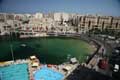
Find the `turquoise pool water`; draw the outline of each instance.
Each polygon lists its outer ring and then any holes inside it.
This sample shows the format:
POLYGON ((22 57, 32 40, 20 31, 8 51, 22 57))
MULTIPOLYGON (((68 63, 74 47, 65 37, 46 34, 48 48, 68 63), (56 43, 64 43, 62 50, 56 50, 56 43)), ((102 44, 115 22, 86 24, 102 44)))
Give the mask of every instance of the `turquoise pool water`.
POLYGON ((18 64, 16 65, 12 65, 4 67, 0 67, 0 80, 29 80, 28 70, 26 69, 28 69, 28 65, 26 64, 18 64))
POLYGON ((46 67, 43 67, 43 68, 37 71, 34 75, 35 80, 63 80, 64 75, 60 73, 46 67))

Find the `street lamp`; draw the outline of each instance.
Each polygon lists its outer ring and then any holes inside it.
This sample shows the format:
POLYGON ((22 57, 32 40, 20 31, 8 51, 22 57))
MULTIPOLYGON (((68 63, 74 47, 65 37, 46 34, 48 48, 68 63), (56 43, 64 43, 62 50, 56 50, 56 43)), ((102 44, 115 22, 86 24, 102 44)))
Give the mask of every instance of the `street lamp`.
POLYGON ((10 47, 12 59, 14 62, 14 55, 13 50, 12 39, 11 28, 10 31, 10 39, 11 37, 10 42, 10 47))
POLYGON ((14 62, 14 59, 13 48, 12 44, 10 44, 10 47, 12 59, 14 62))

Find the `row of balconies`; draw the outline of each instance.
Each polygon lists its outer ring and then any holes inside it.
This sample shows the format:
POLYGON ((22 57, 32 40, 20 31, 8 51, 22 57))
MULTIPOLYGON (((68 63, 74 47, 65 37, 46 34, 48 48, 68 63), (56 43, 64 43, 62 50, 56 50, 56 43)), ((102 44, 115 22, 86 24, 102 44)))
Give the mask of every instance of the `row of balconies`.
MULTIPOLYGON (((92 29, 92 28, 97 28, 102 30, 102 29, 108 28, 108 29, 120 29, 120 23, 118 22, 117 23, 110 23, 106 21, 105 23, 104 21, 99 21, 99 22, 97 22, 92 20, 92 21, 79 22, 78 24, 80 24, 80 26, 85 27, 82 30, 85 30, 85 31, 89 29, 92 29)), ((24 31, 30 31, 27 29, 27 27, 24 26, 24 28, 26 28, 24 31)), ((57 27, 55 30, 62 30, 62 29, 58 29, 57 27)), ((39 29, 38 30, 34 30, 34 31, 40 31, 39 29)), ((46 26, 43 27, 45 28, 46 26)), ((50 26, 49 24, 48 26, 50 26)), ((43 31, 45 31, 45 29, 43 31)), ((39 23, 39 22, 38 22, 39 23)), ((18 26, 19 27, 19 26, 18 26)), ((34 27, 34 26, 33 26, 34 27)), ((55 26, 56 27, 56 26, 55 26)), ((64 27, 63 27, 64 28, 64 27)), ((75 27, 74 27, 75 28, 75 27)), ((6 29, 7 30, 7 29, 6 29)), ((41 31, 42 31, 42 30, 41 31)))

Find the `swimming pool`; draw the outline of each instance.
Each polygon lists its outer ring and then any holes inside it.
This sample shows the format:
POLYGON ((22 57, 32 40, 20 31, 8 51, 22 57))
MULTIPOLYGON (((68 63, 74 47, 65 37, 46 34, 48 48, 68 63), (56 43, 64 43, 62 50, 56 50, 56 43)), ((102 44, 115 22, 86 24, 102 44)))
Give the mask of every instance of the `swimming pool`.
POLYGON ((42 67, 41 69, 35 72, 34 76, 35 80, 63 80, 64 75, 60 73, 46 67, 42 67))
POLYGON ((28 65, 26 64, 15 64, 17 65, 14 64, 9 66, 4 67, 0 67, 0 80, 29 80, 28 70, 26 69, 28 69, 28 65))

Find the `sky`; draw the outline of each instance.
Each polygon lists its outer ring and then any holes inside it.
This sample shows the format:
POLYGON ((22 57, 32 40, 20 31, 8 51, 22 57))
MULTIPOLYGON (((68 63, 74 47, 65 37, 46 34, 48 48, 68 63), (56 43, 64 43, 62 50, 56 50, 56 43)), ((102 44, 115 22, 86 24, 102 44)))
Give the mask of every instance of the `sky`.
POLYGON ((116 16, 120 16, 120 0, 0 0, 0 12, 15 13, 33 13, 40 12, 44 13, 57 12, 63 12, 72 13, 89 14, 98 14, 103 15, 116 16))

